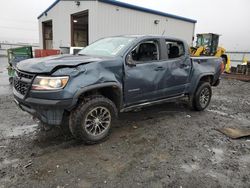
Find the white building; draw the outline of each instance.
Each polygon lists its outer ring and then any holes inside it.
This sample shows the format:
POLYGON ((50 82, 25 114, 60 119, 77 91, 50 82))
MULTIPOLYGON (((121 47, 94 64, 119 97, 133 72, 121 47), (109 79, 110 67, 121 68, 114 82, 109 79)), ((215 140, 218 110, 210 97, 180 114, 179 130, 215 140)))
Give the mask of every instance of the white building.
POLYGON ((172 36, 186 40, 191 45, 194 35, 195 25, 196 21, 191 19, 186 18, 145 8, 132 5, 112 0, 57 0, 38 17, 39 21, 39 29, 40 47, 44 49, 57 49, 75 46, 84 46, 97 40, 98 39, 109 36, 135 34, 147 34, 172 36))

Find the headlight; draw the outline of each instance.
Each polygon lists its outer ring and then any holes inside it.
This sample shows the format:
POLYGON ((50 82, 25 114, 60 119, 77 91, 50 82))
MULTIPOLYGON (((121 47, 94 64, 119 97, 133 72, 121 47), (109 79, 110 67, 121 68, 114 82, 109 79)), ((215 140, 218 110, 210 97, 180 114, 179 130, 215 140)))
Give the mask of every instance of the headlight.
POLYGON ((66 85, 69 79, 69 76, 54 77, 50 77, 38 76, 34 79, 33 85, 32 83, 32 90, 54 90, 63 89, 66 85))

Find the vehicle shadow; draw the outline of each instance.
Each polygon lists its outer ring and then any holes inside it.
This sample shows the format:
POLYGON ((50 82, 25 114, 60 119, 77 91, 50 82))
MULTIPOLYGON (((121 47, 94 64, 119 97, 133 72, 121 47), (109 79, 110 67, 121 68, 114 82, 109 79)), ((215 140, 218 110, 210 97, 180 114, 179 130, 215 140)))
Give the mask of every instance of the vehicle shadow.
MULTIPOLYGON (((119 117, 114 124, 113 127, 116 130, 113 130, 112 135, 115 134, 119 135, 119 130, 126 134, 130 134, 131 132, 130 128, 136 124, 143 124, 143 121, 148 120, 158 120, 156 119, 169 116, 178 115, 185 113, 189 113, 190 109, 186 101, 177 101, 179 102, 174 102, 156 105, 154 106, 148 107, 138 110, 128 112, 119 114, 119 117)), ((75 140, 69 132, 65 132, 60 126, 57 126, 48 131, 43 131, 40 127, 36 134, 36 138, 33 143, 41 148, 45 148, 55 146, 66 149, 66 148, 73 147, 81 146, 84 144, 75 140)), ((112 142, 111 140, 107 142, 112 142)))
POLYGON ((128 120, 133 121, 143 121, 149 119, 153 119, 160 118, 167 115, 171 115, 177 113, 181 113, 190 111, 190 109, 187 102, 184 100, 182 101, 174 102, 161 104, 153 106, 147 107, 137 110, 120 114, 119 117, 118 121, 124 121, 128 120))

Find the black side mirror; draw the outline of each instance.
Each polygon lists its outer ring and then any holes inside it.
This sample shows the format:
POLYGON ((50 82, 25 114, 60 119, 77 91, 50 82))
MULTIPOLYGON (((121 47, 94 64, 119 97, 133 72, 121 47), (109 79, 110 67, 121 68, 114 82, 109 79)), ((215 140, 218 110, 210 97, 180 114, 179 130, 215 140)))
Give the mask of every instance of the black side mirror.
POLYGON ((126 64, 129 66, 136 66, 136 63, 133 59, 131 54, 128 54, 126 58, 126 64))

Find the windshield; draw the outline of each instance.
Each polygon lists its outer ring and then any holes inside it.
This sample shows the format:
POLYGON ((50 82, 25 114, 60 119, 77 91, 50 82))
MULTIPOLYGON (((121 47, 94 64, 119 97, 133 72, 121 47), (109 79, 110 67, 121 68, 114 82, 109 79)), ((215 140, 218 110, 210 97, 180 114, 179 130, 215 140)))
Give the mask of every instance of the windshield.
POLYGON ((204 46, 210 46, 211 44, 211 36, 209 35, 200 35, 199 37, 198 35, 197 42, 197 47, 204 46))
POLYGON ((131 43, 136 39, 132 37, 112 37, 110 38, 106 38, 99 40, 92 44, 88 46, 79 52, 80 55, 90 55, 105 56, 112 57, 116 56, 121 52, 131 43))

